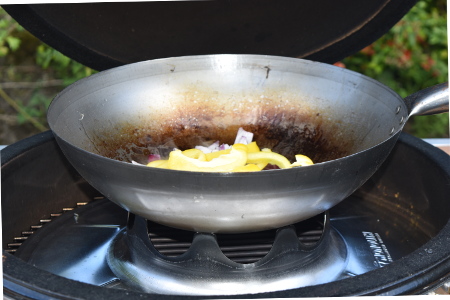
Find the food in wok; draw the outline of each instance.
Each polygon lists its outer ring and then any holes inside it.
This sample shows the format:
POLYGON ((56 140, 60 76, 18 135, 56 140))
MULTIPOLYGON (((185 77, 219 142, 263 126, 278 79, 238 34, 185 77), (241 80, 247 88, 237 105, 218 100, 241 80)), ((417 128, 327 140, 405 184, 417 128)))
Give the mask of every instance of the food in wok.
POLYGON ((265 170, 266 168, 271 169, 283 169, 314 164, 309 157, 299 154, 295 154, 296 162, 292 163, 284 156, 274 152, 267 148, 260 149, 256 142, 252 141, 253 137, 253 133, 245 131, 241 126, 238 131, 234 145, 222 144, 218 141, 207 147, 199 145, 194 148, 182 151, 178 149, 171 151, 167 159, 161 159, 161 155, 149 155, 149 162, 145 166, 175 170, 209 172, 248 172, 265 170))

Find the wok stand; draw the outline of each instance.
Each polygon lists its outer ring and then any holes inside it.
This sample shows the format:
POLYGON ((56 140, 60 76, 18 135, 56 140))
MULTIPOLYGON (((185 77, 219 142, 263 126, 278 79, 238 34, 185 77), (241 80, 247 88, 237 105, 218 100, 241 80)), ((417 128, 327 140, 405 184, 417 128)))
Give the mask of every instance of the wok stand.
POLYGON ((145 292, 150 292, 162 294, 177 293, 184 295, 231 295, 249 293, 268 292, 289 289, 337 280, 345 270, 347 259, 347 251, 345 243, 342 238, 330 225, 328 213, 323 214, 317 218, 323 218, 323 230, 315 243, 309 245, 300 241, 294 225, 286 226, 276 230, 274 242, 268 254, 256 262, 248 264, 234 262, 221 251, 216 234, 206 233, 195 233, 190 248, 183 254, 176 257, 169 257, 161 254, 154 246, 149 237, 147 226, 147 220, 129 212, 127 226, 116 237, 111 244, 107 256, 108 265, 116 276, 127 286, 145 292))

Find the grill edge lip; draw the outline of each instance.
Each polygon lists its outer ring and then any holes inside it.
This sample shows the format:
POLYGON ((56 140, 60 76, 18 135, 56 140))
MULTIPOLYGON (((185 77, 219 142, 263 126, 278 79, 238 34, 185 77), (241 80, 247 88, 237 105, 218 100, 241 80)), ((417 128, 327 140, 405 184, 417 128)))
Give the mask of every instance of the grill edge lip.
MULTIPOLYGON (((428 289, 416 288, 429 280, 437 285, 442 284, 442 280, 449 277, 450 261, 449 249, 445 249, 442 240, 450 240, 450 220, 437 236, 408 256, 380 269, 369 272, 355 277, 344 279, 336 283, 313 286, 286 291, 261 294, 244 295, 232 298, 298 297, 316 295, 323 297, 330 296, 363 295, 389 295, 415 293, 423 294, 436 287, 428 283, 428 289), (408 271, 411 276, 407 278, 397 275, 399 270, 408 271), (417 265, 409 262, 422 258, 422 263, 417 265), (415 275, 423 274, 422 279, 418 281, 415 275), (430 248, 436 250, 431 254, 425 251, 430 248), (372 275, 377 277, 378 281, 373 281, 372 275), (366 282, 365 286, 361 288, 361 282, 366 282), (432 267, 423 267, 424 264, 432 267)), ((100 296, 108 297, 112 300, 135 297, 140 298, 178 299, 177 296, 152 295, 120 290, 111 290, 66 279, 31 266, 3 250, 3 272, 4 294, 13 296, 19 292, 26 297, 37 299, 46 299, 50 296, 57 298, 70 299, 100 296)), ((439 165, 442 172, 450 182, 450 171, 449 156, 441 150, 415 137, 402 133, 398 141, 425 155, 433 163, 439 165)), ((47 142, 53 142, 53 136, 51 132, 44 133, 24 140, 16 145, 11 145, 2 150, 2 166, 25 151, 47 142)), ((212 296, 208 298, 227 298, 226 296, 214 297, 212 296)))
POLYGON ((51 130, 47 130, 47 131, 31 136, 13 144, 7 146, 1 150, 1 166, 2 168, 8 164, 12 160, 22 155, 28 151, 39 146, 48 142, 54 139, 53 134, 51 130))

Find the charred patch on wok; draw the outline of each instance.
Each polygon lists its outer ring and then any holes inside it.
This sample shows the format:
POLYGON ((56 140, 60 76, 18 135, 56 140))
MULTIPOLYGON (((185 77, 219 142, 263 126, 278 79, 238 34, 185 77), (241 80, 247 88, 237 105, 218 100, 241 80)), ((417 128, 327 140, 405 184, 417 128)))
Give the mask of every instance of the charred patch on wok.
POLYGON ((346 138, 335 133, 343 131, 338 121, 332 121, 321 112, 311 111, 307 109, 300 109, 296 106, 276 105, 276 101, 268 101, 269 104, 259 104, 252 106, 250 110, 234 110, 228 106, 215 103, 203 102, 195 104, 191 103, 174 108, 169 114, 150 116, 151 122, 139 121, 133 123, 119 124, 107 133, 101 133, 102 139, 98 139, 97 146, 101 155, 117 160, 128 161, 133 160, 144 163, 149 154, 159 154, 164 157, 175 148, 182 150, 192 148, 199 144, 207 146, 218 140, 222 143, 233 144, 238 128, 242 127, 247 131, 254 133, 254 139, 261 148, 269 148, 276 152, 285 156, 292 162, 295 154, 303 154, 308 156, 316 163, 336 159, 350 154, 354 146, 351 138, 346 138))

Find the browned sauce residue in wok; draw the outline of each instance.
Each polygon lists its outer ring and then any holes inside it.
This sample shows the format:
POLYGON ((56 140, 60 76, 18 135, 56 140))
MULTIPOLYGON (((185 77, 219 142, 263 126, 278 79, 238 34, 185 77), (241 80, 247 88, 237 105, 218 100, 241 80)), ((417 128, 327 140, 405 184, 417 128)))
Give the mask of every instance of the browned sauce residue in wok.
POLYGON ((115 128, 100 134, 101 138, 95 140, 99 154, 116 160, 131 161, 131 159, 145 163, 145 157, 156 152, 165 155, 176 147, 182 150, 192 148, 198 145, 208 145, 218 140, 222 143, 233 144, 239 127, 243 127, 247 131, 254 133, 254 139, 261 148, 269 148, 276 152, 285 156, 292 162, 295 154, 303 154, 308 156, 316 163, 332 160, 349 155, 354 145, 351 139, 343 139, 335 134, 337 130, 342 130, 336 123, 323 116, 322 112, 300 110, 270 104, 258 106, 252 116, 248 116, 245 111, 236 111, 221 108, 216 105, 201 103, 195 105, 191 103, 173 109, 170 114, 154 116, 154 124, 160 124, 156 126, 150 126, 144 121, 140 121, 123 124, 116 124, 115 128))

